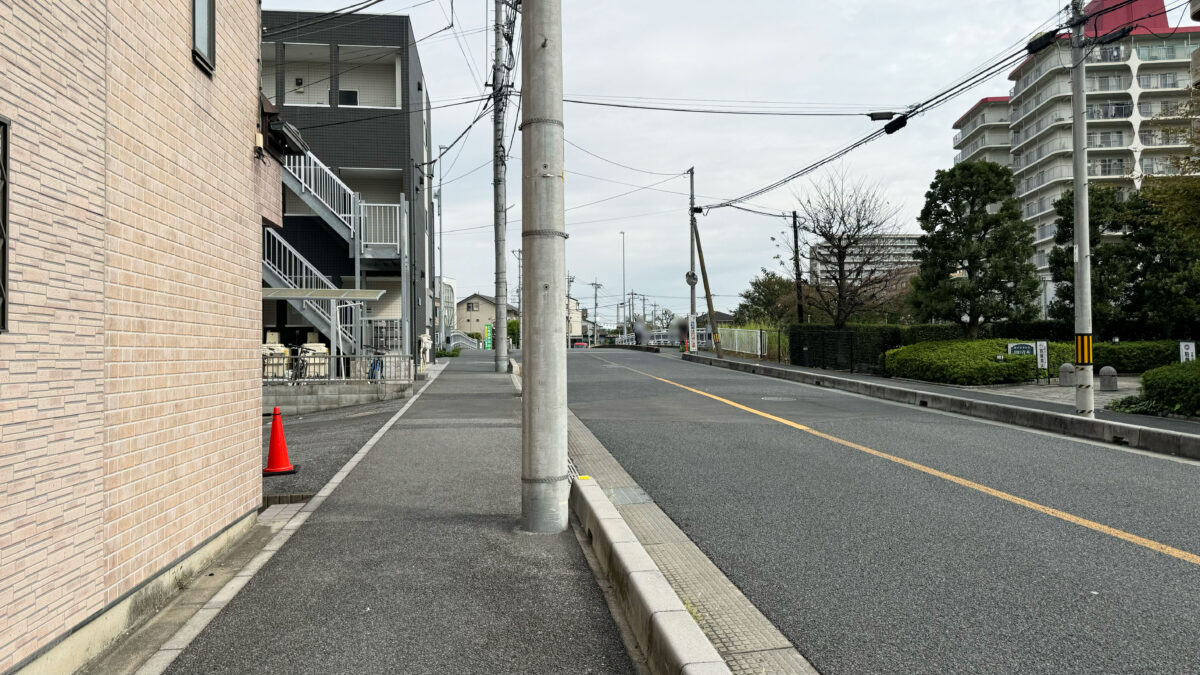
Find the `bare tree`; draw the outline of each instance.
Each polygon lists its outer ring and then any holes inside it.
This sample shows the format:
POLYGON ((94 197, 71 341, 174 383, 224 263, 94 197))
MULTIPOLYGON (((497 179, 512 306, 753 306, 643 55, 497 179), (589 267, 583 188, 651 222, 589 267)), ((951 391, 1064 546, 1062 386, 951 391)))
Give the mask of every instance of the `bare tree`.
POLYGON ((850 178, 846 171, 839 170, 811 182, 807 195, 798 198, 801 238, 798 252, 790 231, 772 239, 781 252, 776 258, 789 278, 795 279, 794 260, 797 256, 807 262, 811 293, 806 293, 806 302, 828 316, 835 327, 843 327, 854 317, 877 309, 896 295, 900 282, 896 269, 910 264, 896 245, 898 207, 889 203, 878 186, 850 178))

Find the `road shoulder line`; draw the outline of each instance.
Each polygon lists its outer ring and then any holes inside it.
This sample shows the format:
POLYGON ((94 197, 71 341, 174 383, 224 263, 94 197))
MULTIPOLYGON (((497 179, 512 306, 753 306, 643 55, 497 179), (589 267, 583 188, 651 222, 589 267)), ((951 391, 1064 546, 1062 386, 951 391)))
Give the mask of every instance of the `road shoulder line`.
POLYGON ((1200 459, 1200 436, 1116 422, 1072 416, 1061 413, 1016 406, 839 377, 833 375, 794 370, 765 365, 739 362, 692 354, 684 354, 682 361, 859 394, 873 398, 1023 427, 1081 439, 1117 444, 1162 454, 1200 459))

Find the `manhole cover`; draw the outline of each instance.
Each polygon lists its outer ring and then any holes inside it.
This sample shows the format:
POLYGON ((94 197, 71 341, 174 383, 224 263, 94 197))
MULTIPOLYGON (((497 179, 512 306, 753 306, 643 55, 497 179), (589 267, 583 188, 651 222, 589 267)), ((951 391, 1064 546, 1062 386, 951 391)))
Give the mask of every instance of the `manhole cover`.
POLYGON ((765 401, 784 402, 790 402, 798 400, 792 397, 772 396, 761 397, 765 401))

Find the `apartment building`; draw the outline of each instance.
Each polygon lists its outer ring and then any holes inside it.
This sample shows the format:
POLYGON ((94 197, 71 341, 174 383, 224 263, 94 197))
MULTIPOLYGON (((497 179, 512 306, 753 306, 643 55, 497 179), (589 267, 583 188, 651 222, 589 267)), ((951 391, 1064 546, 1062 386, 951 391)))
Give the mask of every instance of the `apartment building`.
POLYGON ((0 2, 0 410, 0 672, 72 672, 173 590, 176 584, 252 525, 261 495, 260 240, 263 227, 281 222, 279 155, 288 129, 265 122, 258 92, 259 9, 256 0, 78 0, 70 3, 0 2))
POLYGON ((1008 97, 988 97, 982 99, 964 114, 952 127, 959 131, 954 138, 954 148, 959 151, 954 160, 955 165, 965 161, 990 161, 1007 167, 1012 164, 1009 127, 1010 121, 1010 106, 1008 97))
POLYGON ((440 302, 437 308, 438 314, 438 323, 439 335, 437 343, 438 347, 449 344, 450 335, 457 329, 457 309, 455 300, 457 289, 457 281, 449 277, 439 276, 437 280, 437 286, 440 290, 441 294, 440 302))
POLYGON ((408 16, 357 14, 330 19, 319 13, 263 11, 261 86, 263 94, 304 136, 310 152, 285 163, 283 228, 264 232, 263 284, 276 288, 311 289, 321 294, 337 288, 384 291, 337 302, 301 298, 263 303, 264 331, 272 330, 285 345, 319 340, 342 352, 352 354, 371 350, 394 351, 415 355, 418 337, 434 332, 436 293, 432 206, 429 94, 408 16))
MULTIPOLYGON (((914 257, 921 235, 917 234, 886 234, 870 237, 863 244, 860 250, 848 252, 846 264, 853 269, 863 263, 864 259, 871 262, 864 272, 864 278, 876 278, 892 272, 910 274, 918 265, 914 257)), ((811 246, 809 250, 809 283, 813 285, 830 285, 836 283, 836 264, 835 253, 829 245, 823 243, 811 246)))
MULTIPOLYGON (((1200 40, 1200 27, 1170 28, 1163 0, 1137 0, 1087 23, 1088 37, 1104 36, 1128 24, 1137 26, 1130 36, 1116 42, 1091 48, 1085 60, 1085 83, 1089 182, 1127 190, 1139 188, 1145 177, 1176 173, 1171 156, 1186 151, 1189 121, 1179 113, 1192 85, 1190 66, 1200 40)), ((1054 298, 1048 259, 1056 231, 1054 203, 1073 183, 1072 151, 1071 60, 1069 41, 1064 37, 1053 46, 1030 57, 1009 75, 1014 84, 1008 97, 1008 149, 1016 183, 1016 194, 1023 217, 1035 227, 1036 252, 1033 261, 1043 281, 1042 308, 1054 298)), ((1003 157, 1002 149, 995 144, 1003 98, 995 97, 978 102, 955 127, 961 129, 954 146, 961 151, 955 162, 1003 157), (986 150, 977 144, 984 134, 991 134, 986 150)), ((1120 0, 1093 0, 1084 10, 1089 14, 1120 4, 1120 0)))

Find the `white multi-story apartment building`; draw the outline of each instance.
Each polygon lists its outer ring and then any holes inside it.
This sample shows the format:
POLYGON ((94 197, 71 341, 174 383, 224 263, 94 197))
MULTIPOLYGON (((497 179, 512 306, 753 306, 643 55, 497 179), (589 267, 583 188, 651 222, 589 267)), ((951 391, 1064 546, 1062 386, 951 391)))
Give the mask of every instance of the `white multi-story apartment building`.
POLYGON ((954 138, 954 148, 960 151, 955 158, 955 164, 967 161, 989 161, 1005 166, 1011 166, 1011 146, 1009 130, 1010 118, 1009 97, 990 97, 982 99, 963 115, 952 127, 959 131, 954 138))
MULTIPOLYGON (((1087 23, 1088 37, 1104 36, 1126 25, 1137 25, 1131 35, 1112 44, 1094 46, 1085 59, 1085 78, 1089 182, 1125 189, 1139 189, 1144 177, 1175 173, 1170 157, 1187 149, 1188 120, 1180 115, 1192 81, 1190 62, 1200 40, 1200 27, 1170 28, 1163 0, 1138 0, 1087 23)), ((1043 282, 1042 303, 1043 309, 1054 296, 1048 261, 1056 230, 1054 202, 1073 185, 1070 47, 1065 35, 1056 44, 1025 60, 1008 78, 1014 82, 1007 101, 1009 142, 1006 156, 987 136, 999 129, 1001 97, 978 102, 954 127, 962 130, 955 140, 955 148, 961 151, 955 162, 986 159, 1007 165, 996 157, 1010 156, 1022 216, 1035 227, 1036 252, 1033 261, 1043 282)), ((1093 0, 1084 10, 1088 15, 1119 4, 1119 0, 1093 0)))
MULTIPOLYGON (((863 245, 859 251, 848 251, 847 264, 851 266, 858 266, 866 255, 873 261, 868 275, 873 278, 887 273, 914 271, 918 265, 914 257, 921 235, 917 234, 883 234, 870 237, 863 245)), ((828 244, 818 243, 809 248, 809 282, 814 285, 824 285, 837 283, 835 251, 828 244)))

